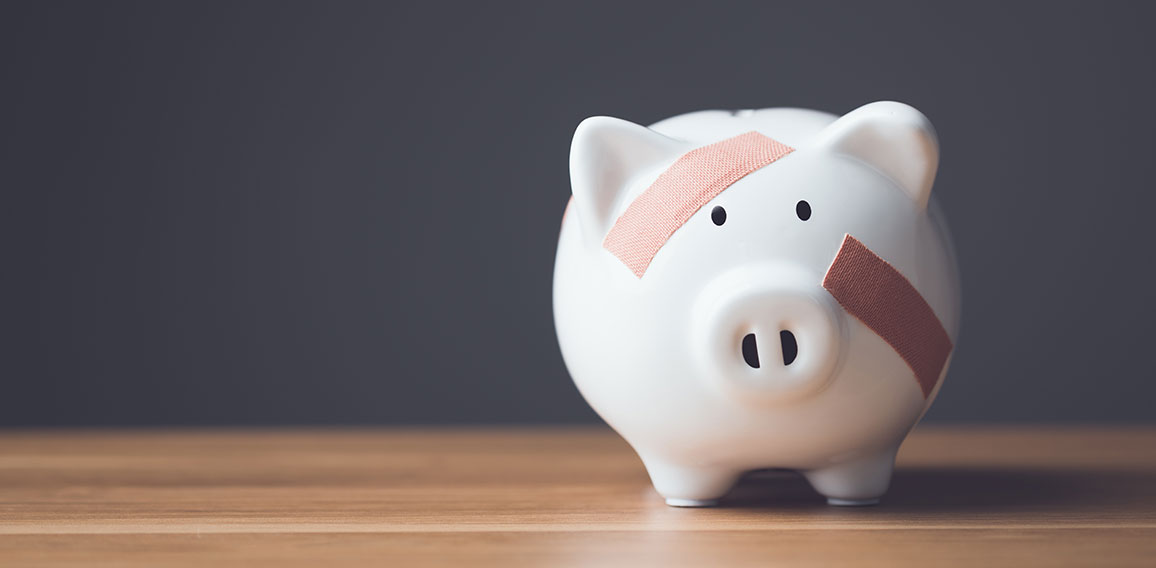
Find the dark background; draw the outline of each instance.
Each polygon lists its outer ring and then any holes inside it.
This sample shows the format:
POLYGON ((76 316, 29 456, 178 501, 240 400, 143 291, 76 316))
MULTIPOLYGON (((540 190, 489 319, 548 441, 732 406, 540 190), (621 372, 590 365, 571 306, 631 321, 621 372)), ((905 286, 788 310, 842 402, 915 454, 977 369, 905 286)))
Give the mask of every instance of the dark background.
POLYGON ((558 226, 568 194, 567 152, 573 128, 587 115, 607 114, 645 123, 698 109, 801 106, 842 113, 871 101, 894 98, 922 109, 938 127, 943 155, 936 191, 954 229, 964 280, 965 327, 953 368, 928 421, 1153 422, 1153 214, 1156 156, 1153 12, 1143 4, 763 2, 741 3, 218 3, 183 3, 41 2, 0 7, 0 425, 339 424, 588 422, 597 420, 571 384, 558 353, 551 320, 551 272, 558 226))

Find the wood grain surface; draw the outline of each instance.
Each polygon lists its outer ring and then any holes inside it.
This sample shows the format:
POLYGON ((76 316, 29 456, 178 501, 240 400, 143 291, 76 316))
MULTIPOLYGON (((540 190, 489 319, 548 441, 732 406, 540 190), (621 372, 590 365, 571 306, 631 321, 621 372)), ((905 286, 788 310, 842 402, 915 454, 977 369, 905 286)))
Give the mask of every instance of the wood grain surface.
POLYGON ((751 475, 716 509, 669 509, 654 492, 637 457, 616 435, 605 429, 180 431, 0 431, 0 566, 181 566, 366 564, 396 566, 451 565, 609 566, 844 565, 887 566, 1156 566, 1156 429, 919 428, 904 445, 890 493, 879 507, 831 508, 796 475, 774 472, 751 475))

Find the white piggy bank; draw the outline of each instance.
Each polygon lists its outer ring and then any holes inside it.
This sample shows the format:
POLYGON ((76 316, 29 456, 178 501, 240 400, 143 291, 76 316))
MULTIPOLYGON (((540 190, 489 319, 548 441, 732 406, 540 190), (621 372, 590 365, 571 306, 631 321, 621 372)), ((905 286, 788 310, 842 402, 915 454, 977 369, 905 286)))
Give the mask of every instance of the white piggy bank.
POLYGON ((840 117, 803 109, 697 112, 666 119, 648 128, 606 116, 586 119, 574 134, 570 163, 573 197, 563 220, 555 266, 554 307, 557 332, 565 362, 579 390, 595 410, 639 453, 658 492, 673 506, 715 505, 745 471, 767 468, 797 469, 833 505, 874 504, 886 492, 899 445, 933 400, 949 364, 960 321, 960 279, 947 226, 930 195, 938 161, 937 139, 927 119, 910 105, 878 101, 840 117))

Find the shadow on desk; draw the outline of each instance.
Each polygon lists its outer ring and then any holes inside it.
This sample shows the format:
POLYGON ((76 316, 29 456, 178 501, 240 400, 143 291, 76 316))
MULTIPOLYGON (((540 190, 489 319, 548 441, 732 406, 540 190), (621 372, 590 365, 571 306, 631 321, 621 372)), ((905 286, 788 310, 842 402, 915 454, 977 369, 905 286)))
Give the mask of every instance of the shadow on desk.
MULTIPOLYGON (((1156 502, 1156 476, 1145 472, 1089 470, 913 467, 896 469, 889 491, 878 508, 899 512, 930 511, 1000 511, 1020 509, 1053 509, 1072 510, 1134 505, 1139 502, 1156 502)), ((823 498, 813 491, 801 475, 775 470, 754 472, 747 475, 723 501, 723 507, 740 508, 795 508, 826 507, 823 498)))

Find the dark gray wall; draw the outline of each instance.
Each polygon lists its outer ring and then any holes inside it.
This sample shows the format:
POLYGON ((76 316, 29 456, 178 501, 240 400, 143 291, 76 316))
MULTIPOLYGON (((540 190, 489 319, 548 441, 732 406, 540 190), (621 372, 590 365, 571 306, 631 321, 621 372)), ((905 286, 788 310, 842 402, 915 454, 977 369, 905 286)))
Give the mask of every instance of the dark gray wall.
POLYGON ((567 378, 553 335, 549 290, 555 240, 568 189, 567 154, 572 129, 586 115, 607 114, 645 123, 695 109, 799 105, 842 113, 879 98, 906 101, 927 113, 939 129, 944 157, 936 190, 954 228, 964 276, 965 322, 953 368, 929 421, 1153 421, 1153 215, 1156 169, 1153 12, 1144 4, 775 2, 654 4, 613 3, 197 3, 6 3, 0 10, 0 425, 56 425, 584 422, 596 420, 567 378))

